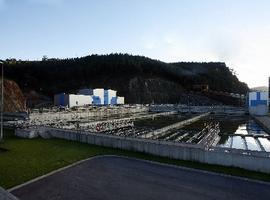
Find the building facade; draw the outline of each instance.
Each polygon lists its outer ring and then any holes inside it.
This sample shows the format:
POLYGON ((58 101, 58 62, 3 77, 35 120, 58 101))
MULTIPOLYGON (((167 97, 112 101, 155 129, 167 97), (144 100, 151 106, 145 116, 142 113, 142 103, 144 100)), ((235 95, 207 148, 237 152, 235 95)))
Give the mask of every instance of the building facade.
POLYGON ((109 89, 108 90, 104 90, 103 88, 90 89, 86 88, 88 89, 82 89, 78 91, 78 94, 68 94, 62 93, 54 95, 54 105, 58 106, 69 107, 79 106, 90 105, 111 105, 124 104, 124 97, 118 97, 117 95, 117 91, 109 89))
POLYGON ((54 105, 58 106, 67 107, 83 106, 87 105, 91 105, 93 101, 91 96, 84 95, 70 94, 61 93, 59 94, 54 95, 54 105))
POLYGON ((266 115, 268 113, 269 105, 269 94, 266 92, 251 92, 250 91, 248 100, 249 102, 249 113, 252 115, 266 115))

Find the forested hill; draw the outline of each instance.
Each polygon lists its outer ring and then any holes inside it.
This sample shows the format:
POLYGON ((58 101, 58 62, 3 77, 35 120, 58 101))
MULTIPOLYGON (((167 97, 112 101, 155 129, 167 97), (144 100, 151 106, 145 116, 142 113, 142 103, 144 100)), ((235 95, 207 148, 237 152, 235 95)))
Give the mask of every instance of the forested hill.
POLYGON ((193 84, 209 84, 210 89, 236 93, 245 93, 248 89, 247 85, 239 81, 235 75, 231 71, 224 63, 167 63, 140 56, 134 56, 126 54, 111 54, 109 55, 93 55, 80 58, 68 59, 45 59, 41 61, 22 61, 8 60, 9 64, 5 65, 5 73, 8 78, 16 81, 24 92, 32 90, 52 97, 53 94, 61 92, 76 92, 78 89, 86 87, 95 88, 100 87, 105 88, 109 88, 117 90, 119 95, 125 96, 128 103, 176 103, 181 102, 181 94, 185 93, 191 89, 193 84))

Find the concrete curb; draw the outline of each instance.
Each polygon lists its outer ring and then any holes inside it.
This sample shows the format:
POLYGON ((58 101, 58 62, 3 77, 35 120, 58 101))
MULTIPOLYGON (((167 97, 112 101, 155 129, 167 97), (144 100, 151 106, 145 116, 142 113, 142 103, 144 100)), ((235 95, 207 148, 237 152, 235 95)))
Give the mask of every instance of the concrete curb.
POLYGON ((20 200, 18 198, 13 195, 9 192, 0 187, 0 199, 3 200, 20 200))
POLYGON ((157 165, 168 167, 172 167, 172 168, 201 173, 218 176, 229 178, 237 179, 238 180, 256 183, 269 185, 270 187, 270 182, 268 182, 241 177, 225 174, 214 172, 199 169, 195 169, 182 166, 174 165, 172 164, 162 163, 155 161, 146 160, 132 157, 115 155, 96 155, 98 156, 91 157, 74 163, 64 167, 60 168, 49 173, 33 179, 24 183, 11 188, 6 191, 11 192, 25 186, 30 184, 47 177, 54 174, 75 166, 80 164, 86 161, 96 159, 109 157, 110 158, 114 157, 115 158, 120 158, 130 160, 135 160, 140 162, 144 162, 157 165))

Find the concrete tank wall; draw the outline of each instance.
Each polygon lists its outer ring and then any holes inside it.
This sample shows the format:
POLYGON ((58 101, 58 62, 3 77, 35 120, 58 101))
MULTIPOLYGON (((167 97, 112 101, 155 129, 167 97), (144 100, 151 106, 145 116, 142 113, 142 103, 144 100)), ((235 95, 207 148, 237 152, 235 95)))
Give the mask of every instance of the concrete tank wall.
POLYGON ((265 152, 245 151, 241 150, 231 149, 218 148, 216 147, 209 150, 204 150, 201 145, 196 145, 190 144, 169 142, 163 141, 142 139, 138 138, 127 138, 116 136, 89 133, 85 132, 72 131, 60 129, 50 129, 50 133, 53 137, 76 141, 100 146, 116 148, 126 150, 146 153, 154 155, 167 157, 169 158, 185 160, 200 162, 210 164, 215 164, 219 165, 228 166, 239 167, 244 169, 263 172, 270 173, 270 154, 265 152))

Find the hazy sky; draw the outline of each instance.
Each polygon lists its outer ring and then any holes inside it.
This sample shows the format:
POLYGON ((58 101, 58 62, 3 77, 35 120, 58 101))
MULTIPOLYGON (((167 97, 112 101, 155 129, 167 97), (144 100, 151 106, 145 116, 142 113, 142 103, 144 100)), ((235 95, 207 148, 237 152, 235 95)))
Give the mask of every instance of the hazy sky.
POLYGON ((236 70, 240 80, 248 83, 250 87, 256 86, 267 85, 270 63, 269 59, 270 55, 270 0, 264 0, 129 0, 0 0, 0 58, 4 59, 8 58, 27 59, 41 59, 43 55, 60 58, 71 57, 79 57, 91 54, 126 53, 142 55, 167 62, 182 61, 219 61, 226 62, 228 66, 236 70))

